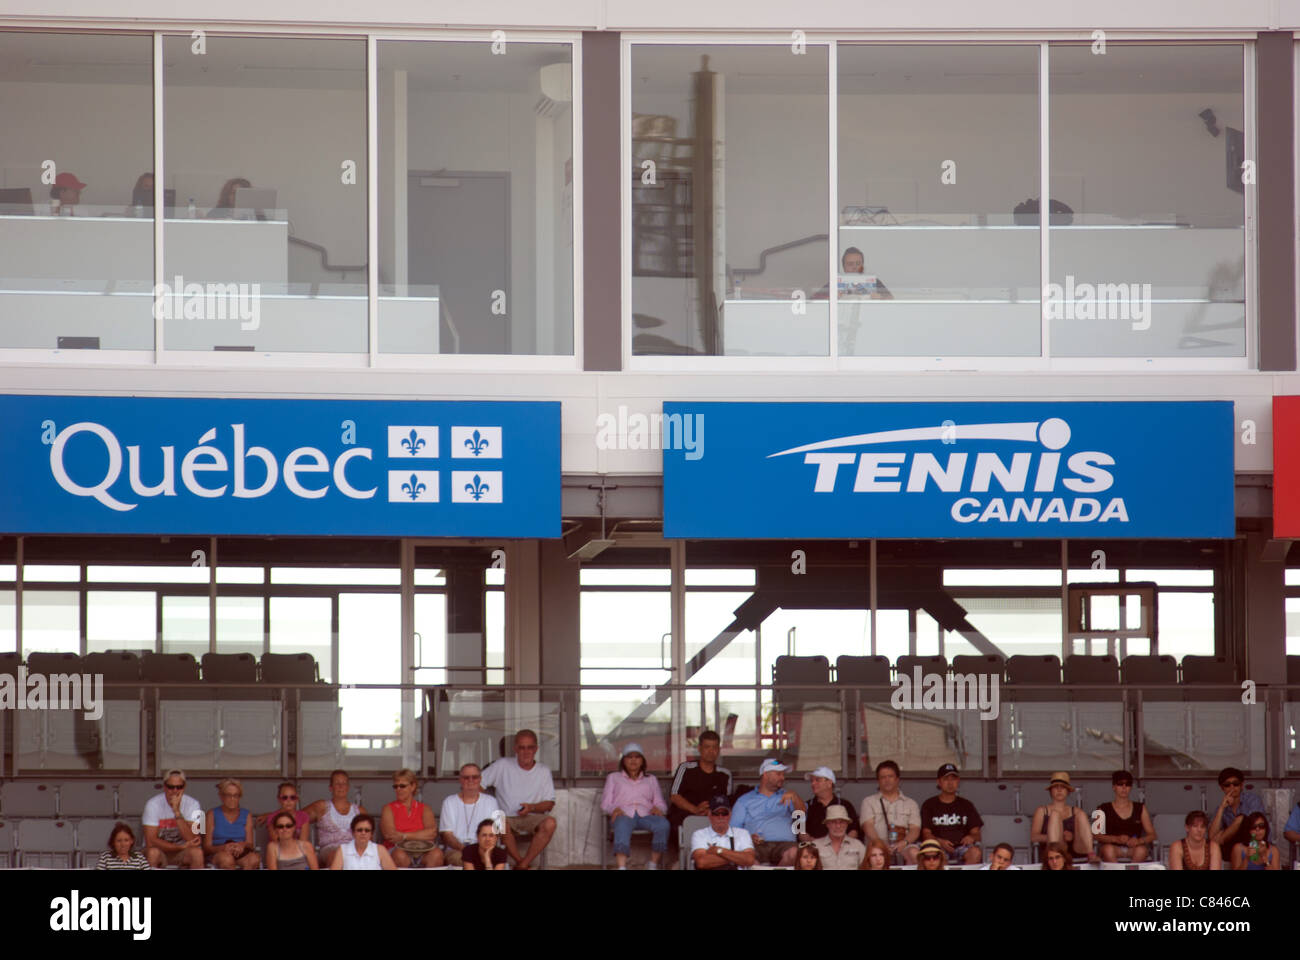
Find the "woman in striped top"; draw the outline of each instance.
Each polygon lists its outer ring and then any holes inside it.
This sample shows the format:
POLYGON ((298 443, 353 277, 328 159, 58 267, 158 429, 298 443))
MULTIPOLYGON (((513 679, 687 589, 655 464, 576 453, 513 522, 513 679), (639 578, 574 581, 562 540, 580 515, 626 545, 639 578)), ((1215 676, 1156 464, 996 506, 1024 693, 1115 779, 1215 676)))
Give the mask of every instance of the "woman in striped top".
POLYGON ((134 833, 127 824, 118 822, 110 834, 107 850, 100 855, 96 868, 98 870, 121 870, 150 869, 148 861, 141 851, 133 850, 135 839, 134 833))

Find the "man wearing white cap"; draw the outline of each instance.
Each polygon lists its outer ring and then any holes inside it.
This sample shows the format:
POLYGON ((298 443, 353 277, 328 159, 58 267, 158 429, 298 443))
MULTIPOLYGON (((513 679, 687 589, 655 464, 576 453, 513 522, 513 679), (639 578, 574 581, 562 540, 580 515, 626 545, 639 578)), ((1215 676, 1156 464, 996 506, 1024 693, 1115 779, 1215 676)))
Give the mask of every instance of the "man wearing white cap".
POLYGON ((758 787, 740 797, 733 807, 732 826, 748 830, 752 836, 757 862, 782 866, 793 866, 797 857, 796 836, 793 829, 792 818, 794 811, 806 811, 806 804, 792 790, 784 790, 785 773, 791 768, 770 757, 763 761, 759 770, 760 779, 758 787))
POLYGON ((834 772, 826 765, 817 768, 808 775, 811 782, 814 796, 808 803, 806 822, 804 833, 811 839, 820 839, 826 837, 829 833, 826 823, 829 808, 837 804, 847 811, 850 818, 850 824, 847 835, 854 838, 859 838, 857 826, 858 815, 852 804, 835 792, 836 778, 834 772))
POLYGON ((825 823, 829 835, 813 841, 818 851, 824 870, 858 870, 866 853, 866 847, 861 841, 846 835, 853 818, 842 804, 833 804, 826 810, 825 823))

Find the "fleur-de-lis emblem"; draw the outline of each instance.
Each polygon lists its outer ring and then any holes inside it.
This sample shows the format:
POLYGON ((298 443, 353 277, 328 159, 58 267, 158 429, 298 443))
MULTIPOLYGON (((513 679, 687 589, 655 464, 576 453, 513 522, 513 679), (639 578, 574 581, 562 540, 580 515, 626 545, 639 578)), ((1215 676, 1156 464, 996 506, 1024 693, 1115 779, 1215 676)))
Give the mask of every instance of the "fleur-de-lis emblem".
POLYGON ((426 441, 418 436, 417 431, 413 428, 407 437, 401 440, 401 445, 413 456, 417 455, 421 448, 426 445, 426 441))
POLYGON ((470 450, 474 456, 478 456, 490 445, 489 441, 481 436, 477 428, 473 433, 471 438, 464 441, 464 446, 470 450))
POLYGON ((407 482, 402 484, 401 488, 402 492, 408 495, 413 501, 419 498, 419 496, 427 490, 427 485, 420 481, 416 475, 412 474, 407 482))
POLYGON ((473 482, 466 484, 464 488, 466 492, 470 494, 475 501, 479 501, 490 489, 490 485, 482 483, 480 476, 476 474, 473 478, 473 482))

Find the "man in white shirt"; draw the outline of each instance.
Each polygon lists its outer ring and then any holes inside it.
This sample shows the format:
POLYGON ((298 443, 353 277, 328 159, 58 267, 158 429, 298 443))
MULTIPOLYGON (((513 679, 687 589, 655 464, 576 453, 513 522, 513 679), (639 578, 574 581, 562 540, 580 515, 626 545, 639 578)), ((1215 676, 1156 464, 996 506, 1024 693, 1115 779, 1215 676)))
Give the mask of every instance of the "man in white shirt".
POLYGON ((164 793, 151 797, 144 807, 142 822, 145 838, 145 854, 152 868, 160 869, 167 865, 179 865, 192 869, 203 869, 201 837, 204 814, 200 802, 184 793, 187 780, 184 771, 172 769, 164 776, 164 793))
POLYGON ((479 824, 488 819, 499 820, 500 809, 495 798, 481 792, 482 771, 476 764, 468 763, 459 770, 460 792, 444 799, 438 821, 442 829, 441 837, 446 848, 445 864, 456 867, 462 866, 462 849, 466 846, 473 847, 476 843, 479 824))
POLYGON ((752 838, 747 830, 730 826, 731 810, 726 797, 717 795, 710 803, 709 826, 695 831, 691 839, 691 854, 696 870, 737 870, 752 867, 756 861, 752 838))
POLYGON ((515 869, 527 870, 553 837, 558 822, 551 815, 556 797, 551 772, 547 766, 536 760, 539 742, 535 731, 523 728, 514 737, 515 758, 501 758, 482 771, 481 787, 495 787, 497 800, 506 817, 508 829, 504 837, 507 853, 516 863, 515 869), (527 854, 520 856, 516 837, 532 834, 527 854))
POLYGON ((1014 871, 1020 869, 1012 864, 1014 856, 1014 849, 1009 843, 999 843, 993 850, 988 863, 978 869, 983 870, 1009 870, 1014 871))

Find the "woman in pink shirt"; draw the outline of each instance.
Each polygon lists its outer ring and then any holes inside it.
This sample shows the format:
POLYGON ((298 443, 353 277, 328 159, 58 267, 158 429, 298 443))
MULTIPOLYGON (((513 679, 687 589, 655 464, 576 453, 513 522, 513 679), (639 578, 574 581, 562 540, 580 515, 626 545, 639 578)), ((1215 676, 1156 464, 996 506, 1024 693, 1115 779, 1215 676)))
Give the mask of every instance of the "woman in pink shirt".
POLYGON ((665 816, 666 805, 657 779, 645 773, 646 761, 641 747, 635 743, 629 743, 623 748, 619 770, 608 775, 602 799, 602 810, 611 817, 614 837, 614 851, 618 870, 626 870, 632 834, 635 829, 649 829, 652 833, 652 854, 647 869, 658 869, 663 853, 667 848, 669 824, 665 816))

